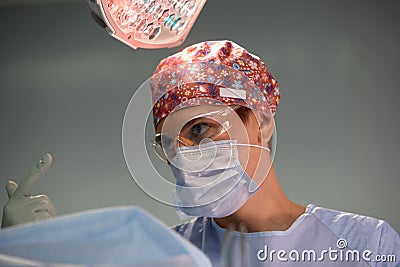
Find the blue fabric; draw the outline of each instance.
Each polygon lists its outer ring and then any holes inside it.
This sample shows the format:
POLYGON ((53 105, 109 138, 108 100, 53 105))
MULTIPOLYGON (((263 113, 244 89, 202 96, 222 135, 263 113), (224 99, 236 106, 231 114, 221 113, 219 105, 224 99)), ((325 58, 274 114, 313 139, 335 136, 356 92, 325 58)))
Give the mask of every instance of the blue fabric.
POLYGON ((228 251, 229 258, 221 257, 223 240, 226 230, 218 226, 212 218, 198 217, 184 224, 174 227, 175 230, 198 247, 203 249, 211 260, 214 266, 252 266, 325 266, 400 266, 400 236, 391 226, 384 221, 369 217, 318 207, 309 203, 305 212, 285 231, 276 231, 249 233, 242 235, 238 232, 234 232, 228 251), (375 255, 386 256, 386 262, 375 262, 375 255), (282 250, 287 253, 278 257, 278 250, 282 250), (388 259, 391 255, 395 255, 395 263, 393 258, 388 259), (272 249, 276 252, 271 255, 272 249), (315 256, 311 253, 315 252, 315 256))
POLYGON ((161 222, 138 207, 120 207, 96 210, 65 216, 61 216, 51 220, 9 228, 0 231, 0 266, 41 266, 45 263, 59 263, 89 265, 150 266, 176 266, 178 261, 178 266, 211 266, 208 258, 199 250, 161 222))

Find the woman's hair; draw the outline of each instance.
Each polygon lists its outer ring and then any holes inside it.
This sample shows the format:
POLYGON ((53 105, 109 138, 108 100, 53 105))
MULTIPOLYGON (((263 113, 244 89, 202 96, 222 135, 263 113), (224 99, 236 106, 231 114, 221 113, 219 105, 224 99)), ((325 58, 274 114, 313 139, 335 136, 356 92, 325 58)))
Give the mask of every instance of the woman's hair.
POLYGON ((232 107, 238 115, 244 124, 246 124, 248 121, 251 110, 248 108, 240 105, 236 105, 232 107))

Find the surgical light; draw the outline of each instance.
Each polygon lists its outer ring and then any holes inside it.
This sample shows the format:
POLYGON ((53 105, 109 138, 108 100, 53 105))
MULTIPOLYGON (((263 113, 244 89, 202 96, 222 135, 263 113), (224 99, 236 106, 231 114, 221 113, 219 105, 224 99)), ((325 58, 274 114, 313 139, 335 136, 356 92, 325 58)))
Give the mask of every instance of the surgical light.
POLYGON ((88 3, 97 15, 96 21, 108 30, 111 36, 131 47, 135 49, 139 47, 144 48, 158 48, 179 46, 186 38, 205 3, 207 0, 88 0, 88 3))

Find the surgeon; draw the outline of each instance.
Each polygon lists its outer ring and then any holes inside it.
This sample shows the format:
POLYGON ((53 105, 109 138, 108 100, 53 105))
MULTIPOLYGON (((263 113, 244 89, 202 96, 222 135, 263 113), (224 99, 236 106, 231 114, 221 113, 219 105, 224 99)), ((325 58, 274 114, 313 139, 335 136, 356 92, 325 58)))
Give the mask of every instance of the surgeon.
MULTIPOLYGON (((311 204, 303 206, 293 202, 285 194, 280 186, 273 164, 276 140, 274 116, 280 99, 278 83, 260 58, 231 41, 207 41, 190 46, 160 62, 151 78, 151 87, 155 133, 152 144, 157 153, 171 168, 176 180, 176 191, 174 197, 175 209, 180 216, 192 219, 174 227, 176 231, 205 252, 215 266, 346 266, 400 266, 400 236, 387 222, 370 217, 328 209, 311 204), (378 261, 383 255, 386 262, 378 261)), ((5 208, 3 219, 9 226, 17 221, 11 223, 15 209, 5 208)))
POLYGON ((272 162, 275 132, 274 115, 280 99, 278 84, 261 59, 231 41, 210 41, 193 45, 161 61, 152 77, 153 111, 156 134, 154 145, 171 167, 177 182, 175 205, 179 215, 197 216, 185 224, 176 226, 175 230, 200 248, 208 255, 215 266, 219 266, 223 263, 228 266, 284 266, 295 264, 306 266, 320 265, 333 266, 382 266, 372 260, 377 255, 397 255, 397 262, 387 262, 383 266, 400 266, 400 236, 385 222, 369 217, 322 208, 312 204, 302 206, 290 200, 281 188, 272 162), (370 256, 353 260, 343 257, 340 261, 340 253, 351 254, 355 249, 361 254, 365 251, 372 251, 370 256), (230 240, 226 241, 228 229, 234 229, 230 240), (328 249, 337 250, 336 255, 328 249))

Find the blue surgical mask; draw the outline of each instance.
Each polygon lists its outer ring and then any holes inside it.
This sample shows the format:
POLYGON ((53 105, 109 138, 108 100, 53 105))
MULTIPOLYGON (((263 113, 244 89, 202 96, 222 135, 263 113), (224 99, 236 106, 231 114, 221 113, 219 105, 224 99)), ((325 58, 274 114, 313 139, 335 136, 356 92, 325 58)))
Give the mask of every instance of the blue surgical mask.
MULTIPOLYGON (((171 164, 172 171, 176 179, 176 192, 174 198, 178 215, 201 216, 218 218, 225 217, 234 213, 257 191, 258 187, 247 174, 239 162, 237 145, 256 146, 245 144, 237 144, 235 140, 220 140, 196 146, 179 147, 176 156, 171 164)), ((261 148, 268 149, 264 147, 259 147, 261 148)))

